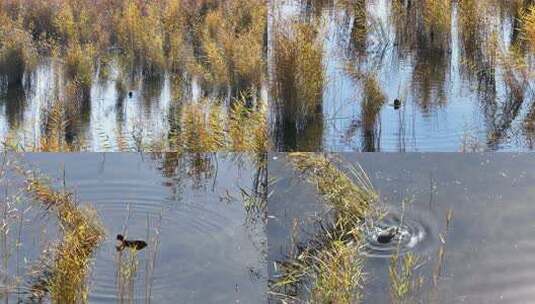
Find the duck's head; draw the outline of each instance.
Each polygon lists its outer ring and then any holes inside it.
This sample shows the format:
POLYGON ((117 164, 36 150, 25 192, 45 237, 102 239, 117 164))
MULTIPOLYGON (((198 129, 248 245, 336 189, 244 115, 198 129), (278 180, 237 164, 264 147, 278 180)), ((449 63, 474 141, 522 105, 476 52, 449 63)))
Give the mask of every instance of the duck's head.
POLYGON ((124 242, 124 236, 122 234, 118 234, 116 238, 117 240, 122 242, 123 240, 124 242))

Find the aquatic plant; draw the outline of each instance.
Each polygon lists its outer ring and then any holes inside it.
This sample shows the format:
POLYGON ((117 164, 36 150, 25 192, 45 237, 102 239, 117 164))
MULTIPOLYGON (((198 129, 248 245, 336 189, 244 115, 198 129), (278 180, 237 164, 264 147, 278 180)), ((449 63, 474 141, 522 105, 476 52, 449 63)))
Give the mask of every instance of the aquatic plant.
POLYGON ((323 66, 323 51, 321 42, 317 37, 317 25, 310 23, 293 23, 285 24, 277 24, 277 28, 273 34, 273 69, 272 90, 282 123, 297 125, 298 130, 302 129, 306 122, 317 113, 321 113, 323 88, 325 81, 325 70, 323 66))
POLYGON ((164 34, 165 32, 164 47, 165 55, 167 59, 167 65, 170 70, 174 72, 180 72, 185 70, 190 71, 195 71, 193 49, 194 48, 187 43, 188 33, 188 27, 184 4, 182 0, 167 0, 165 4, 162 15, 162 23, 164 34))
POLYGON ((192 152, 235 151, 264 153, 267 149, 269 141, 265 103, 260 101, 257 109, 250 109, 247 104, 248 97, 243 96, 233 101, 227 113, 221 105, 216 102, 206 100, 199 103, 192 103, 184 104, 180 110, 180 118, 179 131, 170 135, 172 143, 176 144, 175 149, 179 151, 192 152))
POLYGON ((206 66, 206 76, 210 82, 219 85, 232 85, 244 89, 259 86, 263 78, 265 68, 264 57, 264 34, 266 29, 267 9, 263 0, 238 0, 236 1, 222 1, 217 9, 207 13, 202 24, 200 41, 204 55, 200 62, 206 66))
POLYGON ((8 86, 21 85, 22 83, 24 73, 32 70, 37 65, 37 51, 33 43, 31 36, 27 31, 23 29, 21 25, 16 22, 11 20, 7 15, 0 11, 0 78, 5 78, 8 86))
POLYGON ((44 135, 39 138, 39 142, 32 147, 29 148, 34 151, 51 152, 71 151, 76 150, 76 146, 67 141, 67 134, 69 127, 73 122, 69 117, 71 115, 75 115, 76 111, 76 106, 73 107, 73 103, 68 103, 62 98, 56 98, 52 100, 50 105, 44 114, 44 119, 41 128, 44 135), (69 114, 69 109, 73 110, 69 114))
POLYGON ((432 266, 432 270, 431 277, 425 277, 418 274, 418 270, 424 263, 422 258, 411 252, 404 255, 400 254, 399 248, 391 258, 389 267, 390 291, 390 295, 392 303, 399 304, 403 304, 421 302, 423 298, 426 303, 435 303, 436 292, 442 275, 445 261, 447 238, 451 222, 453 218, 453 211, 450 209, 445 217, 445 224, 444 229, 438 236, 442 244, 438 248, 435 262, 432 266), (430 288, 424 288, 424 284, 430 284, 430 288))
POLYGON ((311 303, 335 303, 346 304, 358 303, 361 297, 361 293, 360 289, 363 282, 364 274, 361 260, 355 255, 356 248, 340 241, 334 241, 331 248, 322 251, 316 256, 318 263, 314 286, 311 291, 311 303))
POLYGON ((414 303, 415 299, 413 298, 423 283, 423 278, 419 277, 415 274, 415 270, 420 262, 418 257, 414 253, 409 253, 402 257, 395 255, 391 258, 391 262, 389 267, 390 287, 390 293, 393 303, 399 304, 406 303, 414 303))
POLYGON ((448 51, 450 43, 451 21, 451 1, 445 0, 427 0, 419 2, 423 7, 423 12, 424 28, 427 35, 427 39, 432 50, 444 52, 448 51))
POLYGON ((77 90, 82 101, 89 100, 94 70, 94 59, 95 49, 91 44, 82 46, 74 42, 68 49, 65 56, 64 68, 66 76, 74 85, 77 90))
POLYGON ((337 215, 337 220, 343 228, 347 223, 352 225, 346 226, 355 228, 367 218, 378 200, 378 196, 365 172, 358 165, 350 170, 350 175, 348 175, 336 167, 336 162, 320 154, 308 153, 291 153, 289 156, 297 171, 307 176, 308 180, 317 187, 317 191, 323 198, 326 203, 333 208, 337 215))
POLYGON ((309 303, 358 303, 361 296, 361 287, 365 277, 362 266, 362 256, 359 251, 362 238, 362 231, 365 220, 377 211, 375 204, 378 200, 378 196, 361 167, 354 167, 349 174, 337 168, 334 161, 321 154, 305 153, 290 153, 289 157, 295 169, 311 183, 316 186, 318 192, 334 214, 333 218, 319 224, 319 233, 315 234, 311 240, 305 244, 297 246, 297 251, 291 254, 288 262, 280 263, 280 276, 272 285, 272 294, 284 299, 288 297, 292 300, 302 288, 309 292, 309 303))
POLYGON ((528 3, 528 5, 521 14, 520 21, 521 27, 520 31, 521 33, 521 37, 529 47, 533 51, 535 51, 535 2, 530 5, 528 0, 523 2, 528 3))
POLYGON ((95 210, 89 207, 80 207, 74 198, 73 193, 55 190, 35 174, 30 172, 26 177, 27 191, 47 210, 54 210, 59 220, 59 226, 62 236, 62 240, 53 250, 54 255, 53 262, 50 266, 49 273, 46 278, 46 290, 49 294, 53 303, 87 303, 87 290, 86 281, 91 263, 91 258, 96 248, 104 238, 105 234, 103 227, 95 210))
POLYGON ((125 0, 121 11, 116 21, 116 29, 117 41, 119 45, 131 60, 141 65, 143 74, 148 77, 155 77, 162 73, 165 69, 164 42, 164 38, 162 34, 162 27, 163 25, 159 16, 159 10, 156 4, 145 3, 143 4, 137 1, 131 0, 125 0))
POLYGON ((128 249, 124 252, 118 252, 117 265, 116 279, 117 285, 117 296, 120 303, 132 303, 134 299, 135 295, 135 279, 137 275, 139 264, 138 251, 134 249, 128 249))
POLYGON ((376 123, 377 117, 381 109, 385 103, 386 99, 380 87, 375 75, 367 75, 363 80, 363 88, 364 98, 362 102, 362 110, 361 115, 364 129, 373 129, 376 123))

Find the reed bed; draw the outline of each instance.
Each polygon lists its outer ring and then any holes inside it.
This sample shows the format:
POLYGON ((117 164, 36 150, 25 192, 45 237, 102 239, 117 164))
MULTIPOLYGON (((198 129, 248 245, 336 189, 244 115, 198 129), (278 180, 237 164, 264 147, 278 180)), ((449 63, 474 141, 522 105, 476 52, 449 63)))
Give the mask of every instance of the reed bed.
POLYGON ((60 243, 50 252, 46 252, 47 255, 53 254, 52 263, 48 265, 44 265, 41 290, 45 290, 50 296, 53 303, 87 303, 87 287, 86 280, 90 269, 92 255, 103 239, 105 235, 104 229, 95 210, 88 207, 80 207, 74 198, 74 194, 66 191, 58 191, 53 189, 33 173, 27 173, 26 188, 36 201, 40 203, 45 210, 54 210, 59 221, 59 226, 62 236, 60 243))
POLYGON ((24 30, 20 22, 12 20, 4 13, 0 9, 0 80, 4 78, 8 86, 21 85, 25 71, 30 73, 37 63, 37 51, 33 43, 30 33, 24 30))
POLYGON ((299 303, 298 296, 303 292, 308 293, 308 303, 358 303, 362 295, 361 290, 365 276, 362 265, 362 256, 359 251, 362 241, 362 230, 366 219, 375 214, 378 196, 365 173, 360 167, 353 168, 349 174, 337 168, 334 160, 320 154, 298 153, 292 153, 288 156, 296 170, 311 183, 315 185, 317 190, 334 214, 332 223, 320 223, 320 232, 310 241, 303 245, 298 245, 295 253, 290 257, 289 262, 281 263, 280 276, 272 286, 272 294, 292 303, 299 303))
POLYGON ((318 37, 318 25, 311 23, 290 23, 279 24, 273 34, 273 57, 274 66, 272 86, 276 104, 280 111, 279 116, 284 123, 296 125, 298 130, 303 128, 310 119, 317 113, 321 113, 323 88, 326 80, 323 62, 323 51, 321 42, 318 37))
POLYGON ((526 0, 524 1, 525 5, 521 13, 520 22, 521 26, 520 30, 522 39, 528 46, 531 51, 535 51, 535 3, 526 0))
MULTIPOLYGON (((218 106, 205 106, 202 111, 211 111, 212 118, 218 117, 218 111, 229 115, 219 132, 230 132, 234 135, 224 135, 224 146, 242 150, 253 145, 258 151, 267 144, 267 138, 259 126, 268 129, 264 122, 256 125, 247 122, 265 120, 258 115, 266 115, 266 111, 260 107, 251 107, 248 111, 237 105, 227 109, 226 104, 234 98, 240 99, 250 91, 257 91, 265 79, 265 69, 267 6, 263 0, 199 0, 191 1, 175 0, 149 1, 128 0, 114 1, 70 0, 46 1, 26 0, 22 1, 0 0, 0 78, 6 79, 9 86, 22 83, 23 76, 29 78, 40 59, 52 59, 61 63, 62 74, 60 86, 65 86, 66 90, 58 89, 57 99, 62 99, 61 104, 68 106, 66 114, 55 106, 56 102, 50 102, 50 108, 44 109, 46 135, 53 133, 47 129, 67 130, 67 137, 74 135, 75 139, 68 139, 65 146, 59 136, 35 140, 24 149, 42 151, 80 150, 84 148, 83 138, 71 131, 84 123, 81 116, 90 98, 90 93, 95 79, 108 77, 111 70, 117 68, 116 88, 118 93, 118 106, 128 95, 131 89, 126 79, 161 80, 164 76, 172 79, 173 88, 186 86, 186 82, 197 79, 202 89, 215 92, 218 106), (240 138, 237 129, 248 134, 240 138), (254 140, 248 133, 256 133, 254 140), (220 96, 225 102, 219 102, 220 96), (62 117, 56 119, 49 116, 62 117)), ((146 143, 145 130, 116 130, 118 134, 101 134, 104 142, 116 137, 120 143, 105 143, 106 148, 117 146, 130 150, 167 148, 173 144, 168 139, 175 137, 171 134, 165 138, 153 138, 151 143, 146 143), (123 144, 131 139, 135 142, 135 147, 123 144)), ((186 105, 182 116, 187 123, 196 124, 191 115, 200 116, 201 107, 186 105)), ((196 149, 212 148, 207 151, 220 148, 216 134, 212 134, 215 138, 204 146, 186 148, 196 149)), ((177 109, 186 98, 175 90, 172 95, 177 109)), ((14 135, 9 141, 18 140, 14 135)))
MULTIPOLYGON (((29 68, 30 50, 37 49, 42 56, 52 55, 66 58, 67 63, 71 63, 67 70, 87 70, 87 61, 94 65, 98 60, 105 64, 107 55, 118 50, 127 66, 138 68, 146 78, 160 77, 166 71, 200 76, 211 85, 223 85, 247 88, 260 85, 264 75, 264 52, 267 10, 263 0, 198 0, 194 1, 166 0, 152 2, 132 0, 111 1, 65 0, 46 2, 31 0, 20 1, 2 0, 0 4, 2 24, 17 29, 3 32, 6 42, 6 50, 18 48, 29 68), (78 50, 79 45, 84 50, 90 49, 94 52, 84 52, 84 59, 70 60, 78 50), (15 41, 8 40, 15 32, 20 33, 15 41), (19 45, 32 46, 23 49, 19 45)), ((21 76, 21 71, 9 73, 14 78, 21 76)))
POLYGON ((230 109, 226 110, 222 105, 214 102, 208 101, 197 103, 189 103, 182 106, 180 116, 179 130, 172 134, 171 141, 175 151, 193 152, 237 151, 246 152, 264 153, 268 148, 268 131, 265 105, 262 101, 258 105, 258 109, 255 110, 247 106, 248 98, 242 95, 242 97, 234 100, 231 104, 230 109))

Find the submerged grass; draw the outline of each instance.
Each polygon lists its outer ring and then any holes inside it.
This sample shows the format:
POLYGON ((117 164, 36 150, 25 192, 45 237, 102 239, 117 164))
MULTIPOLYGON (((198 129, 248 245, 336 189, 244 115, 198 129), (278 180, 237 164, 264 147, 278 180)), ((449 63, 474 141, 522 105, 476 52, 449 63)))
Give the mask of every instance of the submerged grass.
POLYGON ((104 238, 105 233, 96 211, 88 207, 79 207, 72 193, 54 190, 41 179, 30 172, 27 177, 27 191, 32 194, 33 198, 42 204, 45 209, 55 211, 58 217, 60 230, 63 238, 53 251, 55 255, 49 268, 45 268, 44 289, 48 292, 53 303, 87 303, 87 290, 86 279, 90 270, 91 258, 96 248, 104 238))

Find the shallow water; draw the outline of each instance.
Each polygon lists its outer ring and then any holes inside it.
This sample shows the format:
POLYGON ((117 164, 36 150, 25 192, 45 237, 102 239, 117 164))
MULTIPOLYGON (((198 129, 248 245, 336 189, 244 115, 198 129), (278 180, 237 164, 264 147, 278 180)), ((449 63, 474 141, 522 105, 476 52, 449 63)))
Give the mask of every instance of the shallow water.
MULTIPOLYGON (((21 157, 23 162, 52 177, 55 186, 62 187, 64 167, 66 187, 74 189, 78 200, 97 209, 106 230, 106 239, 97 250, 88 283, 90 303, 258 303, 265 301, 266 278, 264 254, 265 237, 261 223, 252 223, 241 202, 240 188, 251 189, 256 172, 255 167, 246 155, 239 156, 230 154, 207 154, 197 159, 193 155, 180 157, 173 154, 140 154, 116 153, 108 154, 91 153, 87 154, 26 154, 21 157), (133 280, 134 288, 133 295, 121 293, 116 274, 119 256, 115 248, 115 235, 125 231, 128 238, 146 240, 150 245, 139 253, 137 272, 133 280)), ((28 221, 22 228, 23 240, 20 251, 20 275, 38 258, 39 248, 54 239, 54 232, 40 237, 42 228, 33 221, 28 221)), ((33 209, 39 220, 54 229, 54 216, 43 216, 42 209, 37 207, 33 209)), ((10 275, 14 277, 14 259, 9 262, 10 275)), ((13 302, 18 296, 11 295, 13 302)))
MULTIPOLYGON (((411 202, 406 204, 404 215, 406 224, 424 233, 418 241, 403 249, 404 254, 410 252, 419 257, 421 262, 416 273, 425 279, 424 287, 417 292, 416 300, 423 303, 530 303, 535 295, 531 283, 535 278, 535 273, 530 265, 534 263, 533 251, 535 244, 533 219, 535 215, 535 190, 535 156, 528 154, 410 154, 339 154, 348 163, 359 162, 368 174, 390 216, 400 216, 404 199, 410 198, 411 202), (445 242, 445 255, 437 285, 434 289, 432 282, 442 242, 441 237, 445 242), (445 224, 449 209, 454 213, 446 236, 445 224)), ((271 280, 277 275, 272 261, 284 260, 292 242, 290 237, 294 219, 298 218, 301 240, 314 234, 314 221, 325 216, 326 208, 317 195, 313 186, 296 177, 283 155, 271 154, 270 159, 270 176, 277 179, 272 188, 273 193, 268 202, 268 212, 269 218, 266 230, 268 242, 268 269, 271 280)), ((389 293, 390 284, 388 269, 390 261, 389 254, 384 254, 389 245, 382 245, 380 253, 368 254, 365 269, 367 276, 363 291, 365 297, 363 303, 392 303, 389 293)))
MULTIPOLYGON (((366 15, 368 27, 363 49, 352 37, 355 27, 355 17, 342 1, 325 1, 273 0, 271 4, 272 28, 276 21, 298 19, 302 21, 319 20, 319 38, 322 42, 323 60, 326 79, 323 90, 323 116, 310 124, 299 134, 290 134, 296 130, 279 130, 283 134, 277 143, 277 151, 330 151, 339 152, 362 151, 368 152, 383 151, 431 151, 440 152, 468 150, 487 151, 520 151, 533 150, 533 134, 524 132, 522 123, 530 109, 534 109, 534 89, 535 80, 532 75, 528 85, 524 86, 523 101, 513 102, 504 83, 504 71, 496 66, 496 75, 489 86, 481 86, 481 80, 467 72, 463 64, 466 60, 461 51, 457 6, 454 1, 452 12, 452 22, 450 31, 449 50, 443 57, 403 42, 414 41, 413 37, 396 33, 398 29, 392 15, 391 0, 367 0, 366 15), (382 107, 373 130, 364 130, 361 124, 362 85, 346 72, 347 65, 364 67, 365 71, 375 73, 387 103, 382 107), (393 105, 395 99, 402 100, 402 106, 397 110, 393 105), (295 145, 295 137, 300 138, 295 145)), ((503 7, 498 7, 495 15, 489 18, 489 28, 495 23, 502 40, 501 48, 506 49, 511 45, 514 14, 503 7)), ((416 35, 415 30, 409 24, 417 21, 407 20, 409 34, 416 35)))

